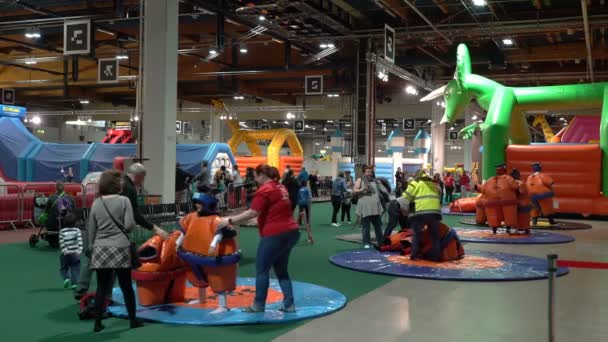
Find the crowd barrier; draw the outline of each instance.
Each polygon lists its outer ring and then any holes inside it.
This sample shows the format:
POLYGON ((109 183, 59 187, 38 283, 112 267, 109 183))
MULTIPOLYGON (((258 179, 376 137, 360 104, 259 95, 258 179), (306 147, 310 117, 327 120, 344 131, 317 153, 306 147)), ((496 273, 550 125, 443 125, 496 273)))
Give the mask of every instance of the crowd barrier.
MULTIPOLYGON (((0 184, 0 230, 7 229, 16 229, 20 227, 36 227, 36 217, 45 207, 36 207, 35 202, 36 198, 40 196, 50 197, 55 191, 55 183, 23 184, 0 184)), ((145 204, 140 206, 141 213, 157 226, 173 224, 182 216, 193 210, 190 193, 187 201, 183 203, 165 204, 145 204)), ((66 184, 65 192, 71 196, 74 200, 75 207, 84 219, 88 218, 88 213, 97 195, 97 183, 89 183, 84 185, 77 183, 66 184)), ((225 200, 225 209, 232 210, 240 209, 246 207, 246 193, 243 186, 235 187, 231 185, 223 195, 225 200)))
POLYGON ((555 342, 555 288, 554 284, 558 267, 580 268, 589 269, 597 269, 604 270, 608 269, 608 263, 600 262, 579 261, 571 260, 558 260, 558 255, 554 254, 547 255, 548 267, 548 342, 555 342))

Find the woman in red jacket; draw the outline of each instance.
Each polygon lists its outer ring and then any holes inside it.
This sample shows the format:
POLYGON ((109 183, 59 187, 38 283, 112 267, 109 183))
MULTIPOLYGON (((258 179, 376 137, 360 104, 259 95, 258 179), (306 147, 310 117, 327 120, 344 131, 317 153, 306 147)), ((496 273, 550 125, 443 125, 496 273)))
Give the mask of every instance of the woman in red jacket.
POLYGON ((244 309, 245 312, 264 312, 269 284, 269 273, 272 266, 277 277, 284 297, 283 305, 279 310, 286 312, 295 312, 295 307, 292 284, 288 271, 288 264, 291 251, 298 241, 300 236, 298 225, 294 219, 288 192, 286 188, 278 182, 279 174, 277 169, 268 165, 259 165, 255 170, 255 180, 260 186, 255 195, 250 209, 238 215, 226 217, 218 224, 218 228, 230 225, 243 223, 257 217, 257 221, 261 238, 258 245, 256 261, 256 293, 254 302, 251 306, 244 309))

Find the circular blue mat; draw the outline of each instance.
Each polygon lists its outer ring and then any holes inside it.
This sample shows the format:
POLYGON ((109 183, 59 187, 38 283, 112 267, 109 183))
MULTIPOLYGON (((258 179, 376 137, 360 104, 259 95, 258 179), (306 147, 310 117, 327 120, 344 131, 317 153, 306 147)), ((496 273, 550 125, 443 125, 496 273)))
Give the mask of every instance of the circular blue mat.
MULTIPOLYGON (((404 277, 441 280, 480 281, 509 281, 534 280, 548 278, 547 261, 543 259, 521 255, 494 252, 467 250, 465 258, 460 260, 438 263, 426 261, 410 261, 408 256, 401 256, 397 253, 381 253, 375 250, 366 249, 339 253, 329 258, 330 262, 338 266, 358 271, 404 277)), ((566 268, 559 268, 557 275, 561 277, 570 271, 566 268)))
MULTIPOLYGON (((312 284, 294 281, 293 286, 297 311, 293 313, 284 313, 278 310, 282 304, 281 300, 266 305, 266 313, 243 313, 240 308, 233 307, 229 312, 218 314, 211 314, 212 309, 200 308, 183 304, 172 304, 144 307, 137 304, 137 317, 145 320, 173 324, 204 325, 235 325, 254 324, 283 323, 324 316, 341 309, 346 305, 347 299, 343 294, 334 290, 312 284)), ((119 288, 113 288, 113 299, 117 304, 109 307, 108 311, 113 315, 119 317, 128 317, 122 294, 119 288)), ((238 278, 237 285, 237 291, 241 286, 250 287, 255 287, 255 278, 238 278)), ((280 292, 280 288, 276 279, 270 279, 270 291, 274 290, 280 292)), ((228 297, 228 304, 232 301, 228 297)))
POLYGON ((460 241, 464 242, 502 244, 556 244, 573 242, 575 238, 571 236, 567 235, 535 230, 531 230, 530 234, 507 234, 503 228, 499 229, 496 235, 493 235, 492 230, 489 228, 482 229, 455 227, 455 229, 458 234, 460 241))

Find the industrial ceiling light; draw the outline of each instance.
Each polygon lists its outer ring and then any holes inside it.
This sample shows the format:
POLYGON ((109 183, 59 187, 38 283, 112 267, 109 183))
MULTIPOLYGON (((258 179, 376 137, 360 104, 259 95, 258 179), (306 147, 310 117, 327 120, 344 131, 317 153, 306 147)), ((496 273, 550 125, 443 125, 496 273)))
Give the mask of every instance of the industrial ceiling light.
POLYGON ((118 53, 115 58, 119 60, 124 60, 129 59, 129 57, 127 53, 128 52, 122 51, 118 53))
POLYGON ((91 123, 92 122, 92 118, 89 117, 87 120, 88 123, 91 123))
POLYGON ((85 99, 81 99, 79 102, 84 105, 85 104, 89 104, 90 102, 89 100, 85 99))
POLYGON ((405 92, 410 95, 418 95, 418 91, 415 86, 409 85, 405 87, 405 92))
POLYGON ((340 97, 340 94, 336 93, 329 93, 331 94, 327 94, 327 97, 333 98, 340 97))
POLYGON ((453 126, 452 127, 451 126, 449 130, 452 131, 455 129, 453 126))
POLYGON ((293 113, 289 112, 286 115, 286 117, 288 120, 293 119, 295 119, 295 115, 293 113))
POLYGON ((502 40, 503 44, 503 45, 508 46, 512 46, 514 43, 512 39, 510 38, 505 38, 502 40))
POLYGON ((29 59, 25 61, 25 64, 30 65, 38 64, 37 63, 37 61, 33 59, 29 59))
POLYGON ((486 0, 473 0, 473 4, 476 6, 485 6, 486 4, 486 0))
POLYGON ((326 43, 322 43, 318 46, 322 49, 328 48, 328 45, 326 43))
POLYGON ((41 118, 38 116, 34 116, 31 120, 32 123, 36 125, 39 125, 41 122, 41 118))
POLYGON ((137 121, 135 122, 139 121, 139 118, 136 114, 133 118, 133 121, 137 121))
POLYGON ((478 118, 478 116, 476 115, 474 115, 470 118, 473 120, 477 120, 478 118))
POLYGON ((243 100, 244 98, 245 97, 240 95, 236 95, 232 98, 235 100, 243 100))
POLYGON ((209 52, 210 55, 215 55, 217 54, 217 50, 215 49, 210 49, 209 52))
POLYGON ((239 48, 240 53, 245 54, 249 51, 248 50, 246 44, 242 43, 239 48))
POLYGON ((258 17, 259 21, 265 21, 266 19, 267 18, 263 15, 261 15, 258 17))
POLYGON ((25 36, 26 38, 31 39, 37 39, 41 37, 41 34, 39 29, 37 28, 28 28, 26 31, 25 36))

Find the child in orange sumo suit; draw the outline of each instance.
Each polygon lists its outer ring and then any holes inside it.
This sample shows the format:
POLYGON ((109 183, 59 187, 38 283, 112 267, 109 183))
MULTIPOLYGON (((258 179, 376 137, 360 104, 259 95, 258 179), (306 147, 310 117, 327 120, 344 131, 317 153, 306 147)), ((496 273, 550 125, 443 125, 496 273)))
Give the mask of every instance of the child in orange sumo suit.
MULTIPOLYGON (((441 253, 439 262, 461 259, 465 253, 456 231, 441 222, 439 231, 440 239, 440 247, 441 253)), ((380 247, 380 251, 401 251, 401 255, 407 255, 411 253, 411 244, 413 237, 413 229, 403 229, 399 232, 389 237, 390 242, 380 247)), ((427 229, 425 228, 422 235, 420 253, 419 257, 427 260, 426 255, 432 248, 432 240, 427 229)))
POLYGON ((554 215, 553 196, 554 198, 553 187, 554 180, 548 175, 542 172, 542 165, 537 162, 532 165, 534 173, 529 176, 526 181, 526 187, 531 199, 533 207, 531 213, 533 225, 537 225, 538 217, 543 216, 547 217, 551 225, 555 225, 554 215))
POLYGON ((214 196, 203 193, 195 193, 193 199, 197 211, 189 214, 179 222, 182 228, 181 235, 177 242, 178 255, 193 268, 188 274, 188 280, 195 286, 199 288, 199 303, 204 303, 206 299, 206 287, 210 286, 214 292, 218 294, 219 304, 218 308, 211 313, 216 314, 228 311, 226 294, 236 289, 237 270, 240 253, 237 249, 235 238, 237 232, 229 226, 218 230, 217 226, 221 219, 217 214, 217 200, 214 196))

